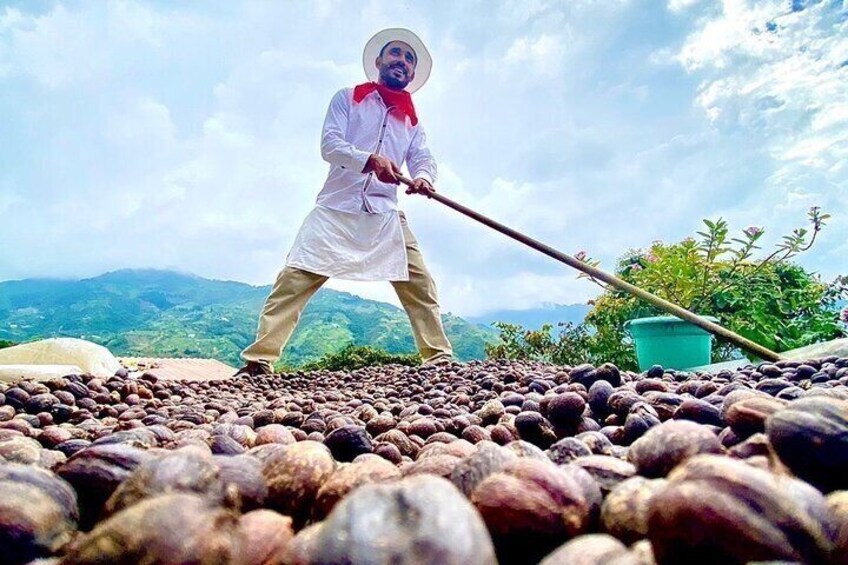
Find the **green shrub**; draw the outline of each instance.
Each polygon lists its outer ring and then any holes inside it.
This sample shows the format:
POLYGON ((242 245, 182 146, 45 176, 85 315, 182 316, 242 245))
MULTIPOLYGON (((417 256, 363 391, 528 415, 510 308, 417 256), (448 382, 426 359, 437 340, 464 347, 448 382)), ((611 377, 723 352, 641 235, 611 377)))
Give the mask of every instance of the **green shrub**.
POLYGON ((486 345, 486 356, 491 359, 535 360, 551 362, 562 365, 576 365, 588 361, 591 339, 585 324, 559 323, 560 331, 558 337, 552 336, 553 325, 545 324, 538 330, 526 330, 521 325, 497 322, 493 324, 500 330, 500 341, 486 345))
POLYGON ((349 344, 337 352, 326 354, 316 361, 305 363, 297 369, 302 370, 328 370, 335 371, 359 369, 363 367, 393 364, 412 366, 420 364, 420 356, 416 354, 391 354, 381 349, 365 346, 360 346, 349 344))
MULTIPOLYGON (((763 346, 779 352, 846 335, 845 323, 840 322, 839 301, 848 295, 848 277, 839 277, 830 284, 788 260, 812 246, 828 215, 813 207, 809 213, 812 230, 800 228, 785 236, 770 255, 760 260, 752 259, 764 230, 750 226, 737 238, 729 238, 727 222, 703 220, 707 230, 698 233, 700 241, 688 237, 679 243, 654 242, 648 249, 631 250, 617 262, 615 273, 617 277, 697 314, 715 316, 723 326, 763 346)), ((632 296, 588 277, 605 288, 603 294, 591 303, 593 308, 580 326, 566 325, 556 338, 551 335, 551 325, 534 332, 506 324, 499 324, 501 343, 487 348, 487 354, 494 358, 536 359, 565 364, 612 362, 624 369, 636 369, 637 363, 631 340, 623 330, 626 320, 665 314, 661 310, 632 296)), ((713 350, 713 362, 739 357, 740 353, 732 344, 718 340, 713 350)), ((575 257, 593 266, 599 264, 581 252, 575 257)))

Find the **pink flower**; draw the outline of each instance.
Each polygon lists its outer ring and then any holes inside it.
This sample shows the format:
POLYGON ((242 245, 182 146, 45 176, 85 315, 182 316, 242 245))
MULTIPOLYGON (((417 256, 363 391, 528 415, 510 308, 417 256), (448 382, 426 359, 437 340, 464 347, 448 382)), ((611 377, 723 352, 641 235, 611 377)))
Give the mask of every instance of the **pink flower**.
POLYGON ((748 237, 753 238, 758 236, 764 231, 759 227, 755 226, 751 226, 744 230, 744 232, 748 237))
POLYGON ((640 264, 636 263, 631 266, 631 272, 637 272, 642 270, 643 268, 640 264))
POLYGON ((841 321, 847 324, 848 324, 848 306, 846 306, 841 312, 840 317, 841 321))
POLYGON ((652 251, 645 256, 645 260, 652 263, 657 262, 658 258, 652 251))

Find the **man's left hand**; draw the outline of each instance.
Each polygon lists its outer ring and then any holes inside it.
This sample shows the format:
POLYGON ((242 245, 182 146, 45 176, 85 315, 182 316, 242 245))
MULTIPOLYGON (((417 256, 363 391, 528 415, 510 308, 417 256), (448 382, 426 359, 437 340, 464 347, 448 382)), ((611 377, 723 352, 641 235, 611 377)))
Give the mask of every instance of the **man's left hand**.
POLYGON ((411 194, 415 193, 422 194, 435 193, 435 190, 428 180, 421 178, 417 178, 413 180, 413 184, 411 187, 407 187, 406 194, 411 194))

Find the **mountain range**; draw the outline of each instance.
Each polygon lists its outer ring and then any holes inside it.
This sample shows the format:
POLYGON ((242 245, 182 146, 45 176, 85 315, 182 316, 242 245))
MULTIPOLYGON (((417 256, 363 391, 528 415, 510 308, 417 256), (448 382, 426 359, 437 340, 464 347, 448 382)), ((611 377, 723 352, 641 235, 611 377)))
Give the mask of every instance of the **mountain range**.
POLYGON ((519 325, 529 330, 539 330, 543 324, 551 324, 556 332, 558 323, 580 324, 591 309, 588 304, 574 304, 566 305, 545 303, 536 308, 520 310, 498 310, 477 316, 465 316, 466 321, 479 324, 490 325, 496 322, 501 322, 519 325))
MULTIPOLYGON (((235 365, 239 363, 238 353, 252 341, 261 308, 271 286, 254 286, 239 282, 214 280, 172 271, 131 269, 117 271, 82 280, 34 279, 0 282, 0 339, 18 343, 48 337, 79 337, 105 346, 118 356, 195 357, 214 358, 235 365)), ((309 303, 281 361, 292 367, 317 359, 350 343, 379 347, 391 353, 410 353, 416 350, 407 316, 403 310, 390 304, 364 299, 355 295, 330 289, 321 289, 309 303)), ((486 323, 496 320, 510 321, 519 320, 514 312, 511 316, 480 317, 468 320, 449 314, 442 318, 458 359, 467 360, 485 358, 485 345, 497 339, 497 331, 486 323)), ((537 319, 529 313, 526 320, 537 319)))

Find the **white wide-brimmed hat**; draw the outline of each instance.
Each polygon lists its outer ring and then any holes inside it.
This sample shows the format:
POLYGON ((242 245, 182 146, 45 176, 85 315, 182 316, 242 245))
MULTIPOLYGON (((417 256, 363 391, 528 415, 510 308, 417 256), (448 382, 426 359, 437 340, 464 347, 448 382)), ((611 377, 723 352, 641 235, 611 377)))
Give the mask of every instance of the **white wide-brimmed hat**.
POLYGON ((428 80, 432 65, 432 59, 424 44, 417 35, 408 29, 400 28, 389 28, 376 33, 367 43, 363 52, 363 64, 366 76, 370 81, 377 82, 379 78, 379 70, 375 65, 375 61, 380 55, 381 49, 387 44, 393 41, 400 41, 409 45, 416 54, 417 60, 414 79, 406 86, 405 90, 411 93, 415 92, 428 80))

